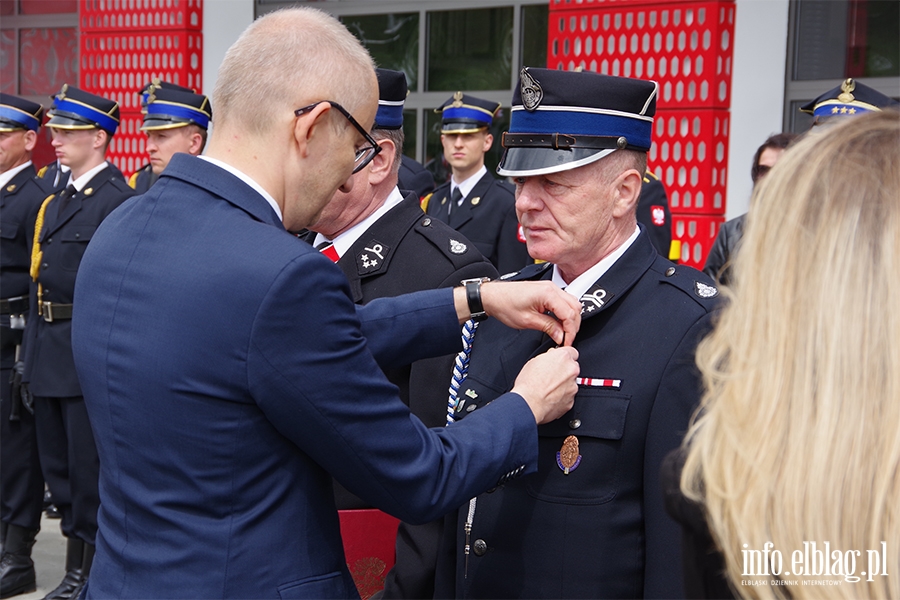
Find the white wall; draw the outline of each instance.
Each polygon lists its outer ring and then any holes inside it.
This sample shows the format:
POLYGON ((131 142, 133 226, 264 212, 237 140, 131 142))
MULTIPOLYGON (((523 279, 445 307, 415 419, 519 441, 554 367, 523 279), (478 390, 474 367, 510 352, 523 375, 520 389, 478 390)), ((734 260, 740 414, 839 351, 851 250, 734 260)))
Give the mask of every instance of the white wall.
MULTIPOLYGON (((242 32, 254 20, 254 0, 205 0, 203 8, 203 39, 205 45, 203 55, 203 93, 211 95, 217 78, 217 72, 227 50, 237 39, 242 32)), ((215 116, 215 106, 212 112, 215 116)))
POLYGON ((752 190, 750 171, 753 155, 768 136, 782 130, 788 26, 789 0, 736 0, 735 33, 732 84, 726 218, 733 218, 746 212, 752 190))

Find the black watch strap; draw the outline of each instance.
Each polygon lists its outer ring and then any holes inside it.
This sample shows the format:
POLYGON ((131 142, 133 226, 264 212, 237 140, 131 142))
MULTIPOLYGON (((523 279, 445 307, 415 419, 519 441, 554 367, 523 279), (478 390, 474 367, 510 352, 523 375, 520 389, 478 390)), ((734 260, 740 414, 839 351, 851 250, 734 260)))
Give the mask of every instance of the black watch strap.
POLYGON ((470 313, 470 317, 473 321, 478 322, 485 320, 488 316, 484 310, 481 298, 481 285, 486 282, 490 281, 490 278, 483 278, 467 279, 460 282, 465 286, 467 302, 470 313))

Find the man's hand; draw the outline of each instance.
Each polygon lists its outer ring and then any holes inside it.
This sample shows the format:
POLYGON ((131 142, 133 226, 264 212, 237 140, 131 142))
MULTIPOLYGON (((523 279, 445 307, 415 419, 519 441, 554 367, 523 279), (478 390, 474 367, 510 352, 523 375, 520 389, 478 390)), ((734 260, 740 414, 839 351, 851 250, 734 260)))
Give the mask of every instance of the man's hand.
MULTIPOLYGON (((497 281, 485 283, 481 287, 481 298, 484 310, 488 316, 498 319, 506 325, 515 329, 530 329, 542 331, 559 344, 571 346, 580 325, 581 315, 581 304, 574 298, 549 281, 527 282, 507 282, 497 281)), ((461 322, 467 320, 469 315, 464 288, 456 288, 455 293, 455 303, 461 322)))
POLYGON ((524 398, 533 412, 538 425, 552 421, 559 418, 571 409, 578 387, 575 379, 579 375, 578 351, 570 347, 551 348, 550 350, 529 360, 522 368, 511 391, 520 395, 524 398))

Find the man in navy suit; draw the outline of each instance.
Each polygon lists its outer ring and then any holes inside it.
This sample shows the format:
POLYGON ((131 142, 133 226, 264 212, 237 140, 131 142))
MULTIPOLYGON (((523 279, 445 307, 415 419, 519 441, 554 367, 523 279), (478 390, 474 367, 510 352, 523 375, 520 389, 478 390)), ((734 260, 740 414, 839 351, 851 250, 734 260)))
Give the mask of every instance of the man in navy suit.
MULTIPOLYGON (((660 463, 668 452, 679 445, 701 391, 693 359, 697 343, 709 327, 718 292, 709 277, 689 267, 677 266, 660 256, 635 215, 650 147, 657 83, 590 73, 524 68, 513 98, 510 129, 503 137, 505 152, 498 171, 516 182, 516 209, 532 256, 548 262, 523 269, 513 280, 543 280, 557 284, 583 304, 582 324, 574 343, 580 354, 579 389, 571 412, 539 428, 538 471, 478 496, 462 509, 449 538, 456 537, 451 582, 440 577, 443 592, 465 598, 604 598, 677 597, 681 595, 680 529, 665 513, 659 481, 660 463)), ((485 401, 510 389, 514 372, 554 342, 534 332, 516 331, 494 320, 483 323, 473 341, 467 377, 459 388, 455 415, 466 420, 486 409, 485 401)))
POLYGON ((312 225, 339 186, 352 187, 351 173, 365 167, 378 151, 369 133, 378 104, 374 66, 366 50, 337 20, 312 8, 273 12, 252 24, 225 55, 213 96, 217 114, 206 157, 175 156, 151 190, 125 204, 98 229, 85 256, 77 284, 73 337, 79 370, 101 458, 101 505, 96 557, 86 597, 283 597, 355 597, 356 591, 344 560, 329 474, 372 505, 405 520, 422 523, 452 509, 474 493, 536 468, 536 425, 567 411, 576 388, 577 352, 566 346, 547 352, 523 368, 513 389, 462 426, 430 430, 412 416, 380 369, 450 352, 460 346, 460 323, 481 311, 517 327, 541 328, 559 342, 572 339, 579 323, 578 304, 546 283, 519 285, 495 282, 429 291, 395 299, 379 299, 356 309, 342 270, 290 232, 312 225))

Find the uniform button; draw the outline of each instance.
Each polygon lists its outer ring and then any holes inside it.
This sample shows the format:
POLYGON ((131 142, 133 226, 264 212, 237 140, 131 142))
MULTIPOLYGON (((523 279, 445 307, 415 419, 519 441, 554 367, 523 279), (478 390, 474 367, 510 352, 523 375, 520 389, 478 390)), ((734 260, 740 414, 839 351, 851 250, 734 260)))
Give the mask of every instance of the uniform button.
POLYGON ((579 428, 582 424, 580 419, 574 419, 569 422, 569 424, 570 428, 575 429, 579 428))
POLYGON ((479 556, 483 556, 486 552, 488 547, 486 542, 482 539, 476 539, 473 545, 473 551, 475 555, 479 556))
POLYGON ((430 218, 426 218, 422 223, 423 226, 430 226, 431 222, 431 220, 430 218))
POLYGON ((665 274, 668 278, 669 277, 675 274, 676 269, 674 267, 670 267, 666 270, 665 274))
POLYGON ((52 237, 50 238, 48 238, 46 243, 51 243, 53 241, 52 237))
POLYGON ((76 239, 80 238, 80 233, 76 233, 75 236, 76 239))
POLYGON ((47 263, 42 263, 41 267, 42 269, 46 269, 50 267, 49 266, 47 263))

